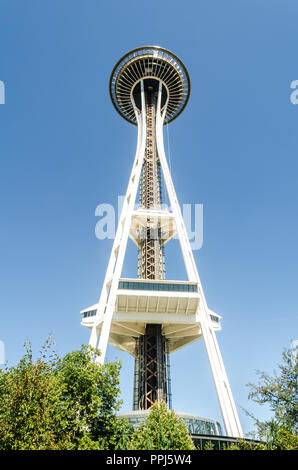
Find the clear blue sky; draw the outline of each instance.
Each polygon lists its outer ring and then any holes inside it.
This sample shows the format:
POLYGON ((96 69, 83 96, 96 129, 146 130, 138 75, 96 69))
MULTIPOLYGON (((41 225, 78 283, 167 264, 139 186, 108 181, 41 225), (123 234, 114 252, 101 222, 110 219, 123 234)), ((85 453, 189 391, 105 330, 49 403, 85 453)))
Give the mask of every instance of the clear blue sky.
MULTIPOLYGON (((268 411, 248 401, 248 381, 257 382, 256 369, 274 372, 284 350, 297 336, 297 242, 298 106, 290 102, 290 83, 298 78, 298 5, 296 0, 231 0, 153 1, 149 3, 129 0, 112 2, 65 0, 0 0, 0 79, 5 83, 6 101, 0 108, 0 188, 1 220, 0 243, 0 339, 5 342, 7 360, 12 366, 22 357, 24 339, 31 339, 37 352, 49 333, 53 334, 58 352, 64 354, 88 342, 89 334, 80 324, 80 310, 97 301, 108 260, 111 240, 99 241, 95 236, 95 207, 102 202, 116 205, 117 196, 125 193, 136 144, 136 128, 120 118, 111 104, 108 92, 109 76, 116 61, 131 48, 155 43, 179 55, 188 68, 192 85, 190 101, 182 115, 169 126, 172 175, 180 203, 200 203, 204 205, 204 245, 195 255, 209 307, 223 316, 222 329, 217 335, 244 431, 249 432, 254 426, 241 407, 247 409, 261 419, 269 417, 268 411)), ((221 420, 208 363, 202 341, 171 355, 174 409, 221 420)), ((122 360, 121 386, 123 391, 123 410, 132 409, 133 360, 110 346, 107 358, 122 360)))

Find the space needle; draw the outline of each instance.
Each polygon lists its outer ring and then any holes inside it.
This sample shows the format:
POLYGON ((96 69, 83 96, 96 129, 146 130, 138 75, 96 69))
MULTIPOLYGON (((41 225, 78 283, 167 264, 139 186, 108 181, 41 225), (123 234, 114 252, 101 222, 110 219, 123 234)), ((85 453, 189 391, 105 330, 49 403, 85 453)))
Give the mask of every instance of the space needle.
MULTIPOLYGON (((209 309, 201 283, 165 153, 163 131, 164 125, 170 123, 180 115, 187 104, 190 94, 190 79, 186 67, 175 54, 158 46, 138 47, 127 53, 116 63, 110 78, 109 89, 112 102, 118 113, 128 122, 137 126, 137 146, 125 197, 100 296, 98 302, 81 311, 83 324, 90 330, 90 346, 100 348, 101 354, 96 360, 100 363, 104 362, 108 343, 134 357, 134 375, 133 410, 136 417, 148 413, 154 403, 164 401, 172 408, 171 396, 169 358, 172 353, 200 339, 204 342, 227 436, 242 437, 241 426, 216 336, 216 332, 221 329, 221 316, 209 309), (165 247, 174 237, 178 238, 185 266, 186 277, 184 281, 166 278, 166 256, 165 247), (123 265, 129 237, 137 247, 137 278, 122 278, 123 265), (165 209, 163 187, 166 191, 169 204, 165 209)), ((197 360, 193 359, 193 370, 196 374, 197 360)), ((188 156, 184 156, 186 164, 188 156)))

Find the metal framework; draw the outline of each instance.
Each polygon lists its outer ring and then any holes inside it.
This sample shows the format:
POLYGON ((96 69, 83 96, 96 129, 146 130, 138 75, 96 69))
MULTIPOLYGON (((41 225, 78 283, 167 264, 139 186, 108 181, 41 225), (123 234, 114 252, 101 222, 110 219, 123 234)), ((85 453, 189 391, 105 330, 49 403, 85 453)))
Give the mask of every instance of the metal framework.
POLYGON ((84 310, 82 324, 91 329, 89 345, 101 349, 101 356, 96 358, 99 363, 104 362, 108 342, 119 348, 135 356, 134 409, 149 409, 155 401, 170 398, 167 354, 203 337, 211 369, 227 436, 242 437, 242 430, 215 333, 219 328, 220 316, 208 308, 167 162, 163 140, 163 125, 173 120, 182 112, 189 98, 190 82, 186 68, 175 55, 161 48, 154 46, 136 49, 125 55, 115 66, 110 81, 110 91, 113 104, 122 117, 138 126, 138 139, 136 153, 123 206, 100 297, 98 303, 84 310), (163 247, 176 233, 179 240, 187 275, 187 281, 164 281, 163 247), (122 280, 121 274, 127 243, 129 237, 136 243, 139 252, 138 267, 139 280, 122 280), (170 211, 161 208, 160 174, 163 178, 170 203, 170 211), (141 209, 134 209, 139 186, 141 185, 141 209))
POLYGON ((137 381, 134 388, 134 404, 137 406, 133 409, 140 409, 144 410, 152 408, 155 402, 167 401, 167 377, 166 379, 167 368, 165 350, 165 345, 166 341, 161 332, 161 325, 153 324, 147 324, 145 335, 141 336, 139 342, 139 353, 136 358, 136 360, 139 365, 139 370, 138 377, 134 377, 137 381))
MULTIPOLYGON (((160 325, 151 324, 146 326, 146 331, 137 345, 135 360, 139 364, 138 377, 135 372, 135 379, 133 403, 138 405, 135 409, 151 409, 156 400, 168 402, 167 389, 167 379, 165 341, 160 325)), ((158 84, 157 80, 147 79, 144 83, 146 118, 146 146, 142 169, 140 199, 141 206, 144 210, 161 209, 161 196, 160 165, 156 145, 155 127, 158 84)), ((153 217, 146 217, 146 224, 142 230, 141 239, 138 249, 138 277, 142 279, 163 279, 164 273, 164 263, 162 247, 161 230, 158 226, 158 221, 153 217)), ((140 98, 135 90, 135 99, 140 98)))
MULTIPOLYGON (((150 80, 145 93, 146 103, 146 121, 147 126, 146 145, 145 153, 142 170, 140 203, 143 209, 161 209, 160 163, 158 157, 156 145, 155 130, 155 117, 157 94, 150 80)), ((138 277, 144 279, 162 279, 164 271, 164 263, 162 249, 161 231, 153 217, 147 217, 146 226, 142 229, 141 243, 139 247, 139 256, 138 277)))

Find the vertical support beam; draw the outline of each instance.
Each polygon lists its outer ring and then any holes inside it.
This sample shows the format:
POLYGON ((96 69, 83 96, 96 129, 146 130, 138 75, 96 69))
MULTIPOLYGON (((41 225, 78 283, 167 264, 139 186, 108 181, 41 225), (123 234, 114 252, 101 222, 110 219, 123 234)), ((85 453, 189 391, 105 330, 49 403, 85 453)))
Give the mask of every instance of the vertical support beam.
POLYGON ((161 107, 162 85, 160 81, 157 106, 156 125, 156 136, 158 153, 169 199, 176 223, 176 227, 181 249, 188 278, 191 282, 196 282, 196 266, 194 261, 188 252, 191 249, 183 220, 182 215, 168 166, 164 150, 163 135, 163 125, 167 107, 164 108, 163 113, 161 113, 161 107))
POLYGON ((123 206, 107 270, 99 302, 97 313, 94 320, 89 343, 91 346, 96 347, 98 335, 97 328, 102 320, 102 325, 98 348, 100 349, 101 355, 95 359, 97 362, 103 364, 105 359, 106 350, 110 332, 111 323, 116 301, 116 294, 121 273, 128 239, 132 213, 134 209, 139 181, 141 172, 142 164, 146 141, 145 99, 143 81, 141 81, 141 92, 142 108, 141 115, 135 110, 138 122, 138 139, 137 150, 123 206))
POLYGON ((140 340, 138 337, 136 340, 135 365, 134 363, 134 381, 133 402, 133 410, 138 410, 139 408, 139 399, 140 379, 140 340))
POLYGON ((161 85, 160 83, 157 110, 156 125, 157 147, 166 186, 172 210, 175 218, 177 230, 186 270, 188 276, 188 280, 197 282, 201 298, 201 307, 198 312, 198 315, 202 330, 205 345, 214 381, 224 423, 227 435, 238 437, 242 437, 243 435, 241 426, 225 369, 215 333, 209 316, 207 304, 192 251, 183 219, 168 166, 164 150, 163 139, 163 125, 165 114, 165 110, 161 114, 161 85))

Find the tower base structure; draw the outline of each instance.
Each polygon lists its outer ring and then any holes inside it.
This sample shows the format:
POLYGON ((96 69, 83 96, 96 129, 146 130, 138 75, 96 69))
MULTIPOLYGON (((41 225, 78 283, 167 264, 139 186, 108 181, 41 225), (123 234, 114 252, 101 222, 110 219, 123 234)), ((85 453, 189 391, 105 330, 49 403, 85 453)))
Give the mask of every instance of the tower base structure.
MULTIPOLYGON (((239 437, 225 435, 222 431, 222 427, 218 421, 197 416, 193 414, 177 411, 174 412, 178 417, 182 418, 193 441, 195 446, 199 450, 206 450, 207 445, 209 450, 211 445, 213 450, 226 450, 232 445, 239 445, 239 437)), ((139 410, 137 411, 119 412, 116 417, 118 419, 126 418, 133 428, 133 429, 137 429, 140 424, 148 417, 150 410, 139 410)), ((262 444, 263 442, 258 440, 243 438, 242 436, 241 440, 251 444, 262 444)))
MULTIPOLYGON (((214 420, 209 419, 196 416, 192 414, 183 412, 175 411, 175 413, 178 417, 182 418, 186 425, 189 433, 193 436, 197 435, 216 436, 222 436, 222 431, 220 423, 214 420)), ((148 416, 151 410, 135 410, 128 412, 122 412, 117 414, 117 419, 126 418, 135 430, 148 416)))
POLYGON ((162 334, 162 328, 160 324, 147 324, 145 330, 145 334, 139 337, 136 343, 135 370, 134 377, 134 389, 133 406, 134 410, 146 410, 151 408, 155 402, 168 401, 167 385, 166 339, 162 334))

